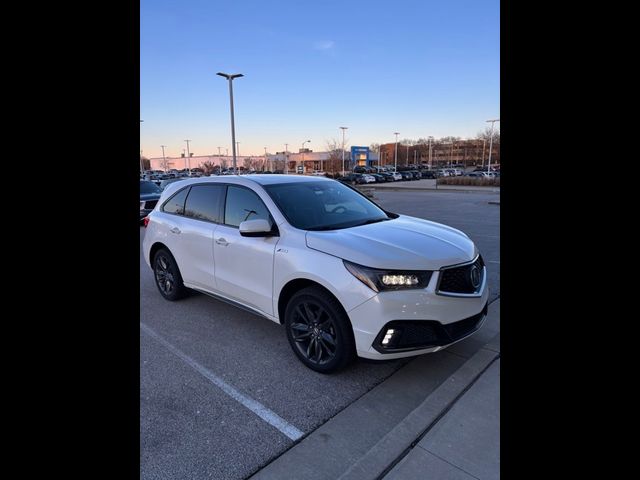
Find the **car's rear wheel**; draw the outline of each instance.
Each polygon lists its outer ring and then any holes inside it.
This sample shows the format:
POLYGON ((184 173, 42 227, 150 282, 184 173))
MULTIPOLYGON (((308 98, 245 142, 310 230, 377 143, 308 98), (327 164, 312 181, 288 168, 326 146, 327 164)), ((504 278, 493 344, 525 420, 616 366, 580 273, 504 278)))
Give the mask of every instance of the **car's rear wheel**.
POLYGON ((162 296, 169 301, 176 301, 186 296, 187 290, 184 286, 180 272, 174 258, 167 249, 161 248, 154 254, 153 264, 154 276, 156 285, 162 296))
POLYGON ((288 340, 294 352, 307 367, 322 373, 329 373, 340 370, 350 363, 355 357, 355 348, 352 327, 346 314, 336 299, 326 291, 318 287, 309 287, 299 291, 289 300, 285 313, 285 323, 288 340))

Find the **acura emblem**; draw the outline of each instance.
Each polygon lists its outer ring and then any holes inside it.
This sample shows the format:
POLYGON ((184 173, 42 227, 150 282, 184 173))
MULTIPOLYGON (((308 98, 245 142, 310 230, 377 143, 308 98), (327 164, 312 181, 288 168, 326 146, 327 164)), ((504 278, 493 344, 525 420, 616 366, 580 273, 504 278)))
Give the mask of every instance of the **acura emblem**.
POLYGON ((469 275, 471 283, 474 289, 478 289, 480 285, 480 270, 478 266, 477 265, 473 265, 470 269, 469 275))

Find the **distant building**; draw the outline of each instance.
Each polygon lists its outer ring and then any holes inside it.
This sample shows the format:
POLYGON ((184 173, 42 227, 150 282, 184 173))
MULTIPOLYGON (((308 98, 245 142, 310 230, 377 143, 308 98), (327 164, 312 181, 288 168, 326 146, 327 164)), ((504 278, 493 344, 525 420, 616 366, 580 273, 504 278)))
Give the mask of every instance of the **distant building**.
MULTIPOLYGON (((459 140, 451 142, 431 142, 431 164, 436 167, 458 164, 469 166, 488 164, 489 142, 479 139, 459 140)), ((410 164, 429 164, 429 143, 406 146, 398 143, 397 160, 398 167, 410 164)), ((394 165, 395 156, 395 143, 388 143, 380 146, 382 158, 379 165, 394 165)), ((491 156, 491 164, 500 164, 500 143, 494 141, 491 156)))

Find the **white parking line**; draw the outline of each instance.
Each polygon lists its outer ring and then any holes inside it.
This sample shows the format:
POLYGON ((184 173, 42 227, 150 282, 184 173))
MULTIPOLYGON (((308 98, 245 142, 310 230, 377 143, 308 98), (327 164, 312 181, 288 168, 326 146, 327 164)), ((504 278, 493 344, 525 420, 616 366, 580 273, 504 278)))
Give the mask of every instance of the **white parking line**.
POLYGON ((277 429, 292 440, 296 441, 302 437, 304 433, 283 419, 275 413, 257 401, 243 394, 193 359, 165 340, 151 328, 141 322, 140 326, 142 330, 161 344, 231 397, 240 403, 255 414, 277 429))
POLYGON ((500 261, 493 261, 489 260, 488 263, 495 263, 500 264, 500 261))

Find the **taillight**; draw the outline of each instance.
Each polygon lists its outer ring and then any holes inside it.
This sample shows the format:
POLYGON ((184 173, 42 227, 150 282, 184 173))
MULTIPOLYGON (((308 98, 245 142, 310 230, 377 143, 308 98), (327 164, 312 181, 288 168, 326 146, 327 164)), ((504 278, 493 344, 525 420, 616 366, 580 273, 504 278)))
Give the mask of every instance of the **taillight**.
POLYGON ((144 225, 145 229, 147 227, 150 220, 149 216, 145 216, 143 220, 144 225))

